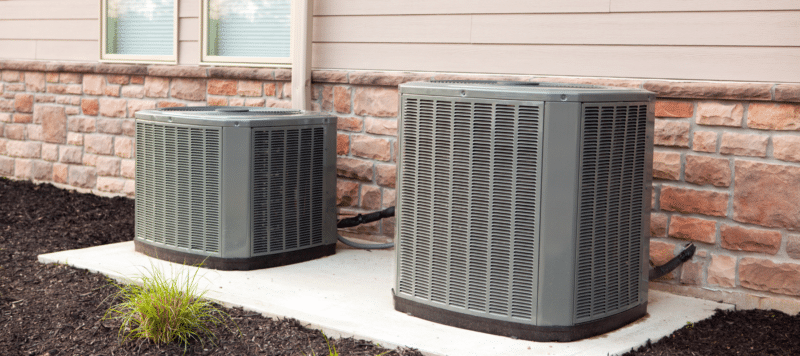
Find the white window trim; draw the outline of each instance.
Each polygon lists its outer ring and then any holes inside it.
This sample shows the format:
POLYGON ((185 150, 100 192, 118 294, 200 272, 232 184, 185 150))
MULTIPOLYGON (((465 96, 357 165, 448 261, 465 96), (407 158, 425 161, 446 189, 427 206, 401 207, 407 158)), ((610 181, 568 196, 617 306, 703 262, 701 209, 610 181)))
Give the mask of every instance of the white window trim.
POLYGON ((107 54, 107 19, 106 17, 108 0, 100 0, 101 4, 100 11, 100 31, 101 35, 100 44, 100 62, 119 63, 138 63, 177 64, 178 60, 178 42, 179 4, 180 0, 174 0, 173 18, 173 53, 170 55, 141 55, 107 54))
POLYGON ((266 67, 291 68, 295 52, 295 42, 297 39, 295 35, 296 21, 296 8, 295 3, 298 1, 309 1, 307 0, 292 0, 290 16, 290 53, 288 57, 260 57, 256 58, 252 57, 218 56, 208 55, 208 38, 207 34, 208 18, 208 4, 209 0, 200 0, 201 5, 200 9, 201 13, 200 38, 201 44, 200 65, 231 66, 266 67))

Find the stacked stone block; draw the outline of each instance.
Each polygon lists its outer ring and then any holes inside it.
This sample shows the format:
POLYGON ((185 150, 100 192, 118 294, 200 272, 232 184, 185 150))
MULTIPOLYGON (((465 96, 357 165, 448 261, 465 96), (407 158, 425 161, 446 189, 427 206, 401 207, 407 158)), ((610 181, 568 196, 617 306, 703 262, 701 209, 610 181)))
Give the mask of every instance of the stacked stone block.
MULTIPOLYGON (((715 84, 678 89, 660 86, 660 97, 656 105, 653 212, 651 220, 651 255, 654 260, 674 256, 688 240, 698 245, 698 255, 678 271, 667 277, 665 283, 698 287, 734 302, 744 300, 735 294, 742 293, 764 300, 779 300, 785 296, 800 297, 800 278, 790 272, 800 270, 800 258, 795 249, 798 244, 800 225, 800 146, 800 97, 797 85, 729 84, 727 89, 715 84)), ((758 301, 745 304, 759 306, 758 301)))
MULTIPOLYGON (((337 144, 337 205, 342 215, 354 215, 358 213, 377 211, 394 205, 396 200, 397 123, 399 106, 399 95, 397 85, 409 79, 402 76, 393 78, 379 73, 355 73, 318 71, 313 74, 313 81, 317 83, 312 87, 313 110, 326 112, 337 116, 338 127, 337 144)), ((385 236, 394 236, 394 217, 348 229, 353 232, 385 236)))
POLYGON ((37 62, 4 61, 0 63, 0 165, 0 175, 49 182, 106 193, 133 196, 135 173, 135 113, 140 110, 180 106, 221 105, 241 105, 267 107, 290 107, 292 103, 288 100, 290 71, 284 69, 203 68, 196 67, 84 64, 68 64, 37 62))

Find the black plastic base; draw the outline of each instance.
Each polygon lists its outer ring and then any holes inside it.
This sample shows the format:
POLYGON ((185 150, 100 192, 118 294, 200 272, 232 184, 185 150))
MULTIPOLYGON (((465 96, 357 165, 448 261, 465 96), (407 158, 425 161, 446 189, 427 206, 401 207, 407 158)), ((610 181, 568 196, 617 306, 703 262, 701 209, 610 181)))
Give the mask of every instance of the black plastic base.
POLYGON ((572 326, 540 326, 479 317, 455 312, 408 300, 394 295, 395 310, 423 319, 447 325, 475 331, 533 341, 546 342, 556 341, 565 342, 580 340, 615 330, 632 322, 646 315, 647 302, 620 313, 600 319, 572 326))
POLYGON ((189 265, 200 265, 202 262, 202 267, 207 268, 221 270, 250 270, 274 267, 303 262, 335 254, 336 244, 325 245, 287 252, 248 258, 229 258, 211 257, 176 251, 151 245, 136 239, 134 241, 135 251, 139 252, 151 257, 171 262, 189 265))

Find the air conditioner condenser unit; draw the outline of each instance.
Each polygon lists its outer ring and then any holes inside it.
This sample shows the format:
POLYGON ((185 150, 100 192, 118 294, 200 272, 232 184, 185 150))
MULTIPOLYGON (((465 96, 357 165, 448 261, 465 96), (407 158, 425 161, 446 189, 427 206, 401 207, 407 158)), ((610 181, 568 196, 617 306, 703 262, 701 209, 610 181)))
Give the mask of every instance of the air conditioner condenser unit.
POLYGON ((242 107, 180 107, 136 112, 135 247, 138 251, 160 259, 224 270, 246 270, 290 264, 333 254, 336 242, 335 177, 336 117, 303 111, 242 107))
POLYGON ((397 266, 394 294, 395 309, 421 318, 456 327, 536 341, 572 341, 611 331, 646 315, 647 300, 648 247, 653 135, 653 94, 644 90, 547 83, 434 82, 402 84, 400 88, 401 100, 396 214, 397 266))

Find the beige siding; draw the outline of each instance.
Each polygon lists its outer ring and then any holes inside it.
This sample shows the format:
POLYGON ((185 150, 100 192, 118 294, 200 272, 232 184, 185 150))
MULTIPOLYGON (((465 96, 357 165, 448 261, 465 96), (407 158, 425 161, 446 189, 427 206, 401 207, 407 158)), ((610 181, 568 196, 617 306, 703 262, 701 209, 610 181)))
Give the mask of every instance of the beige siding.
POLYGON ((179 41, 178 63, 181 65, 195 65, 199 64, 200 43, 197 41, 179 41))
POLYGON ((499 13, 567 13, 590 12, 608 12, 610 0, 458 0, 406 0, 402 1, 394 0, 313 0, 315 15, 321 16, 342 15, 398 15, 421 14, 476 14, 499 13))
POLYGON ((197 18, 200 14, 200 1, 196 0, 179 0, 179 17, 183 18, 186 17, 192 17, 197 18))
POLYGON ((99 24, 96 19, 82 20, 69 20, 58 19, 54 20, 18 20, 0 21, 0 39, 17 40, 60 40, 97 41, 99 37, 99 24))
POLYGON ((800 1, 793 0, 629 0, 465 0, 314 0, 315 15, 322 16, 358 15, 460 14, 490 14, 577 13, 636 12, 677 12, 781 10, 800 10, 800 1))
MULTIPOLYGON (((534 75, 600 76, 705 80, 800 82, 800 0, 752 1, 748 0, 456 0, 313 0, 315 9, 313 66, 317 69, 338 69, 494 73, 534 75)), ((0 0, 0 59, 82 60, 95 61, 99 59, 99 0, 0 0)), ((200 0, 179 0, 178 64, 197 65, 200 55, 200 0)))
POLYGON ((36 50, 36 41, 28 40, 0 40, 0 58, 5 59, 17 58, 30 59, 35 58, 36 50))
POLYGON ((800 46, 799 26, 800 10, 775 12, 766 11, 750 12, 708 12, 684 13, 677 17, 672 13, 640 13, 521 15, 473 15, 471 34, 473 43, 604 45, 694 46, 800 46))
POLYGON ((99 56, 99 51, 97 41, 66 41, 38 40, 36 43, 36 59, 43 60, 51 60, 55 61, 59 60, 74 61, 95 61, 99 56))
POLYGON ((384 16, 353 16, 331 17, 316 17, 314 21, 314 31, 313 38, 315 42, 367 42, 382 43, 390 42, 413 43, 462 43, 467 44, 471 42, 471 31, 473 16, 467 15, 433 16, 419 16, 413 15, 388 17, 384 16))
MULTIPOLYGON (((100 15, 100 0, 0 0, 0 59, 49 60, 84 61, 99 61, 100 15)), ((195 64, 199 62, 199 0, 179 0, 179 64, 195 64)))
POLYGON ((200 60, 200 44, 199 40, 200 32, 200 0, 179 0, 179 24, 178 33, 179 37, 178 50, 178 64, 183 65, 197 65, 200 60))
POLYGON ((99 0, 8 0, 0 2, 0 59, 78 60, 83 61, 94 61, 99 59, 98 43, 99 33, 99 0))
POLYGON ((800 35, 791 29, 800 30, 797 25, 800 14, 799 10, 776 12, 765 11, 749 12, 713 12, 687 13, 678 18, 668 13, 561 14, 463 15, 434 16, 428 15, 388 16, 318 16, 314 21, 314 42, 366 42, 500 44, 577 44, 618 45, 765 46, 800 46, 800 35))
POLYGON ((97 19, 99 11, 99 1, 95 0, 40 0, 36 1, 30 0, 7 0, 5 1, 0 1, 0 21, 5 20, 17 20, 34 19, 43 20, 64 19, 68 20, 83 19, 97 19))
POLYGON ((334 69, 496 73, 532 75, 601 76, 700 80, 800 82, 800 0, 753 1, 749 0, 610 0, 604 1, 474 0, 417 0, 395 1, 355 0, 315 0, 314 58, 313 66, 318 69, 334 69))
POLYGON ((199 28, 200 23, 198 17, 180 17, 179 20, 179 29, 184 29, 183 31, 179 31, 179 42, 197 42, 199 39, 199 30, 192 31, 191 29, 195 29, 199 28))
POLYGON ((665 11, 669 12, 678 11, 686 12, 707 11, 743 11, 766 10, 796 10, 800 9, 800 1, 794 0, 671 0, 667 1, 661 0, 610 0, 610 12, 650 12, 665 11))
POLYGON ((748 81, 800 82, 800 48, 706 46, 702 47, 638 46, 583 46, 539 45, 533 46, 501 45, 417 44, 319 43, 314 45, 314 68, 339 68, 449 72, 474 72, 508 74, 590 76, 636 78, 695 79, 722 79, 748 81))

